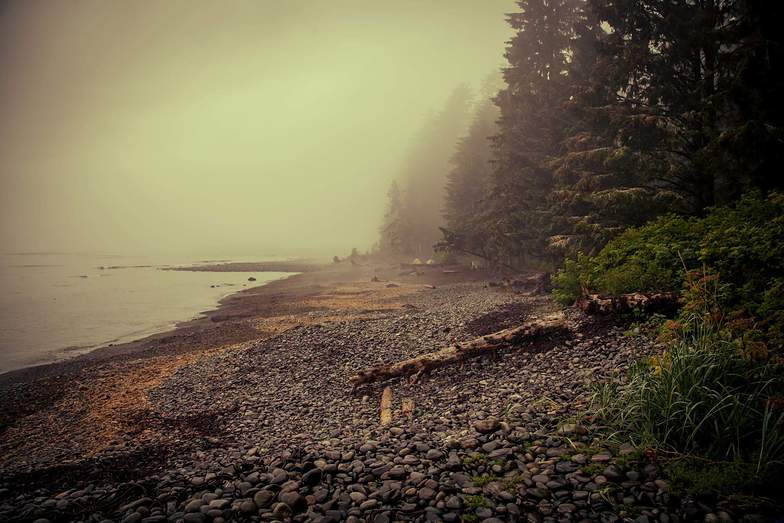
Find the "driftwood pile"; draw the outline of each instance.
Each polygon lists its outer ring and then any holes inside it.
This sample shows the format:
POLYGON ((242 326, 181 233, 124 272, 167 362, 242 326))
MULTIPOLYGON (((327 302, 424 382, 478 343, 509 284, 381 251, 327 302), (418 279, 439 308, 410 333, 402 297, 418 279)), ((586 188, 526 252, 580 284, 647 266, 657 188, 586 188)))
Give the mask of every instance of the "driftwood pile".
POLYGON ((459 362, 486 354, 492 354, 500 348, 534 340, 546 336, 566 331, 569 327, 563 313, 558 312, 528 321, 517 327, 506 329, 465 342, 457 343, 434 352, 399 362, 379 366, 359 372, 350 379, 354 388, 364 384, 420 374, 440 367, 459 362))

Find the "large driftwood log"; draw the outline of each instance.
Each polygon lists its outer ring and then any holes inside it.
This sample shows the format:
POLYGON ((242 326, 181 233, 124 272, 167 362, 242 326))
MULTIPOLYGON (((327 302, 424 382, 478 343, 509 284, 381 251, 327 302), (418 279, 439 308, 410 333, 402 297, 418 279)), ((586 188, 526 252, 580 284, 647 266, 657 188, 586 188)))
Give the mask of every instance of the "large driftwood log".
POLYGON ((350 379, 355 388, 359 385, 422 373, 433 369, 496 351, 502 347, 516 344, 525 341, 529 341, 547 335, 568 330, 567 321, 562 313, 558 312, 536 319, 527 322, 520 326, 503 330, 465 342, 455 344, 437 351, 396 363, 379 366, 359 372, 350 379))
POLYGON ((675 292, 662 292, 660 293, 636 293, 605 296, 597 294, 590 294, 584 293, 577 301, 577 306, 588 314, 599 314, 603 315, 637 311, 647 313, 660 313, 671 317, 677 312, 679 305, 679 294, 675 292))

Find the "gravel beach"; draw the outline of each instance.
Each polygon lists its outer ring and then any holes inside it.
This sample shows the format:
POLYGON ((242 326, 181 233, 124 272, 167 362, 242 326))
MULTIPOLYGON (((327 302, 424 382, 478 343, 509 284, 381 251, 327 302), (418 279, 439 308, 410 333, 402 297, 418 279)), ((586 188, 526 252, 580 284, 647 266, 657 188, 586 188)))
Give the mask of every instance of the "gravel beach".
POLYGON ((642 337, 626 335, 624 327, 568 309, 565 313, 570 331, 435 370, 426 375, 351 388, 350 378, 356 371, 432 352, 452 343, 481 336, 557 310, 551 299, 513 286, 490 285, 499 278, 483 272, 446 273, 434 267, 402 272, 395 266, 330 267, 234 295, 197 325, 61 365, 3 377, 0 386, 4 406, 0 459, 0 521, 220 522, 225 521, 544 521, 728 521, 740 518, 722 505, 710 506, 672 494, 658 464, 627 443, 610 440, 584 416, 593 383, 620 378, 633 360, 660 349, 642 337), (381 424, 378 404, 386 386, 391 391, 391 423, 381 424))

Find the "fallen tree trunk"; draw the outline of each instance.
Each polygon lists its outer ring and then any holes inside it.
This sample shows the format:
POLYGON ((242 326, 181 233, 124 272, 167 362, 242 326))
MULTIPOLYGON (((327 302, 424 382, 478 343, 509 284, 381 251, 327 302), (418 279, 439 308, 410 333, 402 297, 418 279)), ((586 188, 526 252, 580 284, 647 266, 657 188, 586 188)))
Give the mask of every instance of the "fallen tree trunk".
POLYGON ((529 341, 547 335, 567 330, 568 326, 565 317, 559 312, 529 321, 520 326, 503 330, 465 342, 455 344, 437 351, 396 363, 379 366, 359 372, 350 379, 354 388, 364 384, 417 374, 450 364, 459 362, 485 354, 492 353, 502 347, 516 344, 525 341, 529 341))
POLYGON ((598 314, 605 315, 636 311, 647 313, 658 313, 670 316, 674 315, 679 307, 679 294, 675 292, 662 292, 658 293, 635 293, 605 296, 598 294, 583 294, 577 301, 577 306, 588 314, 598 314))

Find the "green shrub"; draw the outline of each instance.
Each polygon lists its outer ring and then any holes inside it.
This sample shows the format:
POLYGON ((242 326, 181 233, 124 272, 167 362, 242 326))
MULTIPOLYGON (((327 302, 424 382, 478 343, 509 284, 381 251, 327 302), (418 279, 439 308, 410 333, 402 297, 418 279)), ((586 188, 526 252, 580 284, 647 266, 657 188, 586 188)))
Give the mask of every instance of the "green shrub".
POLYGON ((553 277, 553 294, 556 301, 560 304, 566 306, 573 304, 580 295, 584 284, 591 279, 589 273, 591 265, 591 259, 582 253, 578 253, 577 258, 565 260, 564 268, 556 273, 553 277))
POLYGON ((784 481, 784 359, 776 352, 783 348, 784 330, 784 196, 775 192, 766 198, 758 194, 748 194, 733 207, 713 208, 704 218, 663 217, 643 227, 625 231, 592 258, 581 255, 565 264, 554 280, 555 293, 561 304, 575 299, 584 287, 600 294, 680 290, 682 307, 677 319, 664 322, 659 336, 669 344, 665 354, 632 366, 624 384, 606 382, 595 389, 592 405, 599 419, 642 444, 681 456, 666 467, 674 488, 680 492, 722 495, 739 491, 751 492, 784 481))
POLYGON ((734 207, 719 207, 711 209, 705 218, 669 216, 660 218, 643 227, 629 229, 610 242, 593 258, 578 253, 577 259, 568 260, 554 278, 554 297, 561 304, 572 304, 584 287, 595 292, 615 294, 642 292, 685 290, 690 272, 696 270, 719 279, 722 285, 719 303, 722 310, 737 317, 745 316, 754 320, 754 327, 771 346, 777 348, 784 346, 784 225, 784 195, 776 192, 764 199, 758 192, 745 195, 734 207))

